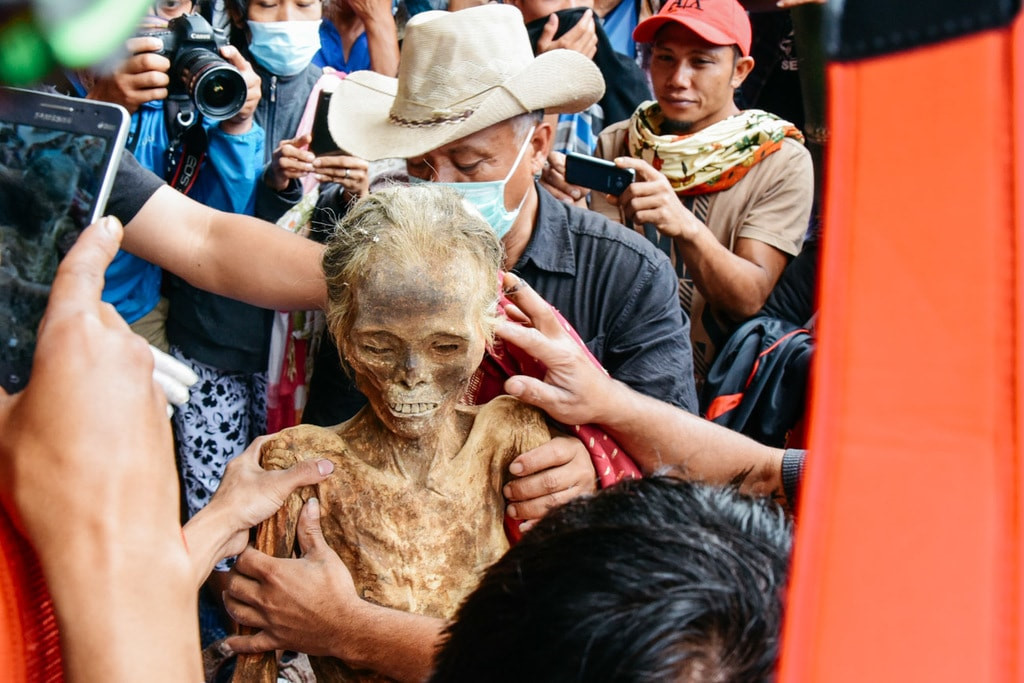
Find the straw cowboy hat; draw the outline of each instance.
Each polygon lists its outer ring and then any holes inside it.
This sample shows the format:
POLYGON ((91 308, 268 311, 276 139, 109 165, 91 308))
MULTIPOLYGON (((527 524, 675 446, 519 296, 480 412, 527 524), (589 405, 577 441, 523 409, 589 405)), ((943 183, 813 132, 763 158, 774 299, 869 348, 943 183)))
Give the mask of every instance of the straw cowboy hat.
POLYGON ((513 117, 536 110, 552 113, 577 113, 599 100, 604 94, 604 79, 595 64, 582 54, 561 48, 534 57, 521 13, 511 5, 487 4, 454 12, 430 11, 415 15, 406 25, 397 80, 369 71, 354 72, 337 84, 330 102, 328 126, 333 139, 342 150, 368 160, 414 157, 513 117))

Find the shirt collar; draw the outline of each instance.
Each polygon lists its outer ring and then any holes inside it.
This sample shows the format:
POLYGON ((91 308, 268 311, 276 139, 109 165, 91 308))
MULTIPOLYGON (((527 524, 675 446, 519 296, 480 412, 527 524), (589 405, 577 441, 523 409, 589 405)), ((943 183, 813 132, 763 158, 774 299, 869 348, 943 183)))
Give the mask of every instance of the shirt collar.
POLYGON ((576 272, 575 252, 568 220, 568 213, 572 209, 557 199, 541 186, 535 183, 538 197, 537 213, 532 236, 516 266, 517 269, 531 261, 541 270, 575 276, 576 272))

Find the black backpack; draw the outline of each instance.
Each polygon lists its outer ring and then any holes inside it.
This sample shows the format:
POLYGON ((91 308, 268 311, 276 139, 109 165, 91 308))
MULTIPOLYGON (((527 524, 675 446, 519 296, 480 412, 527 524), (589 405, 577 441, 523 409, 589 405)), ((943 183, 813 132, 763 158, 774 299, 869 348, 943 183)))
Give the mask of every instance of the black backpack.
POLYGON ((764 444, 776 447, 784 447, 790 433, 804 415, 808 379, 813 348, 813 338, 809 330, 779 318, 758 316, 740 325, 731 335, 711 366, 701 394, 701 412, 707 419, 749 436, 764 444))

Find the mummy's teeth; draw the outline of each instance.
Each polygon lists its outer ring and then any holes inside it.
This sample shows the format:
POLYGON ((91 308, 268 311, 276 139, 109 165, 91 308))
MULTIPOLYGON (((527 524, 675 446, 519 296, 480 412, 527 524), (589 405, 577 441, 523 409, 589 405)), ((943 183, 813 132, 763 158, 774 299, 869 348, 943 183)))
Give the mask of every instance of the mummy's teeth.
POLYGON ((437 408, 439 404, 433 403, 394 403, 390 405, 393 412, 400 414, 419 414, 431 411, 437 408))

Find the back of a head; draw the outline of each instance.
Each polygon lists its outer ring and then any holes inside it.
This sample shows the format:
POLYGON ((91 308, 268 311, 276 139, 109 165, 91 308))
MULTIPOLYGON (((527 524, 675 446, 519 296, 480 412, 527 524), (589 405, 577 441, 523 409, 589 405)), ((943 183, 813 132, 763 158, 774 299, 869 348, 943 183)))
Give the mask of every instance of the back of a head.
POLYGON ((555 510, 489 569, 479 585, 463 604, 438 656, 433 682, 473 680, 502 681, 770 681, 775 669, 782 618, 782 599, 787 575, 791 530, 783 511, 770 501, 748 498, 733 490, 659 477, 623 483, 555 510))

